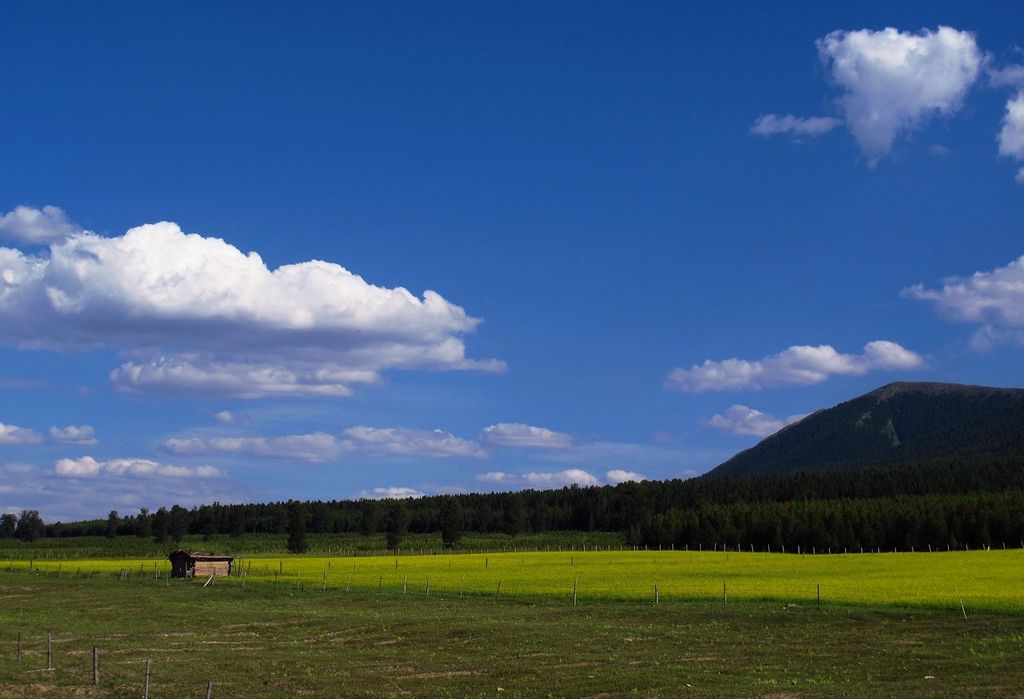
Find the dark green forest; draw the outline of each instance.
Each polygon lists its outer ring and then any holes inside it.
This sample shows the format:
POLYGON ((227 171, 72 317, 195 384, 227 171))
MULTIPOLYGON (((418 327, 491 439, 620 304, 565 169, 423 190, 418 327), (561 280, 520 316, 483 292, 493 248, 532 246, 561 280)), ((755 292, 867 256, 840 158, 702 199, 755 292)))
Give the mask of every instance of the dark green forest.
POLYGON ((458 547, 462 532, 499 532, 513 536, 543 532, 574 531, 624 532, 628 544, 669 547, 737 547, 779 551, 826 550, 958 548, 1024 544, 1024 462, 1017 460, 965 459, 916 465, 904 464, 853 471, 817 471, 739 478, 723 477, 629 483, 610 486, 537 491, 433 496, 400 501, 352 500, 223 505, 218 503, 187 509, 178 506, 124 516, 112 511, 106 519, 71 523, 43 523, 33 511, 0 519, 0 537, 16 537, 137 536, 172 542, 188 535, 285 533, 301 543, 304 533, 385 533, 390 545, 399 546, 404 533, 439 533, 447 546, 458 547))
POLYGON ((886 465, 924 463, 936 460, 955 458, 981 463, 986 459, 1012 458, 1024 462, 1024 390, 992 388, 938 383, 894 383, 809 416, 731 458, 710 472, 711 477, 760 475, 812 470, 858 469, 886 465))

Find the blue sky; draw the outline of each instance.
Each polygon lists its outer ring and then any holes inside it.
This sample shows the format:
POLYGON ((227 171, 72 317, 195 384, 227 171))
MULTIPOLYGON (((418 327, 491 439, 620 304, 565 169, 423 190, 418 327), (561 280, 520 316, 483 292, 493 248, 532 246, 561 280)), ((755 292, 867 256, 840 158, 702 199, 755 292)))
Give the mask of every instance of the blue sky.
POLYGON ((1 3, 0 92, 0 510, 36 508, 48 519, 70 519, 164 505, 488 490, 687 476, 705 471, 792 419, 896 380, 933 380, 1022 386, 1024 271, 1022 233, 1024 142, 1024 11, 1012 4, 793 4, 782 14, 766 6, 593 3, 528 4, 434 3, 164 6, 1 3))

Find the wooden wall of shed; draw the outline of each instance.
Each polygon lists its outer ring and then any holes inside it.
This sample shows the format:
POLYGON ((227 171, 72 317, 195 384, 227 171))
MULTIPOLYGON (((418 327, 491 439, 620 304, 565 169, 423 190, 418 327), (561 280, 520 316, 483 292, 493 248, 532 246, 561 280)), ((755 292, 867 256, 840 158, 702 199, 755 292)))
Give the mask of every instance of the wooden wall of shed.
POLYGON ((230 563, 227 561, 200 561, 195 562, 194 573, 195 577, 207 577, 211 575, 224 576, 230 575, 230 563))

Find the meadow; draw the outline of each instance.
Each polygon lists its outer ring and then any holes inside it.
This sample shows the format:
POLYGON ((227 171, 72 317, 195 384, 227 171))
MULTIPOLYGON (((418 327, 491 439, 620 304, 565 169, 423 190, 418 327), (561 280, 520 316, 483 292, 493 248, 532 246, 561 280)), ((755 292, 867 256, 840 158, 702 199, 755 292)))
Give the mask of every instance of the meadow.
POLYGON ((591 599, 573 608, 561 594, 548 598, 463 596, 432 590, 431 594, 306 586, 192 581, 95 575, 91 578, 0 572, 0 695, 7 697, 66 696, 143 697, 147 690, 150 697, 251 696, 584 697, 641 696, 647 697, 1018 696, 1024 683, 1024 640, 1019 615, 939 611, 765 602, 675 601, 660 605, 591 599), (98 683, 93 685, 93 648, 98 652, 98 683))
MULTIPOLYGON (((742 552, 628 551, 590 549, 542 552, 437 554, 431 555, 293 556, 253 555, 236 559, 234 576, 215 580, 215 586, 290 588, 402 595, 517 598, 571 604, 574 598, 578 605, 599 601, 643 604, 685 602, 773 601, 788 604, 834 605, 945 610, 955 614, 975 613, 1024 614, 1024 551, 1019 549, 983 551, 796 555, 742 552)), ((165 558, 126 559, 8 560, 4 568, 14 576, 31 570, 40 576, 66 578, 127 577, 164 583, 170 566, 165 558)))

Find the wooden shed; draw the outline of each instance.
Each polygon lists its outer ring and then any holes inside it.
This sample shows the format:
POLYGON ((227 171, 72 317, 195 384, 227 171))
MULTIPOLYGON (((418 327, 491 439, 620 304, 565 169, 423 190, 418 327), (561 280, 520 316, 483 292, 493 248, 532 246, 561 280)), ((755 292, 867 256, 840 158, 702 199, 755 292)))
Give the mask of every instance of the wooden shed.
POLYGON ((233 562, 233 556, 195 553, 183 549, 179 549, 170 553, 169 557, 172 567, 171 576, 183 578, 216 576, 230 576, 233 562))

